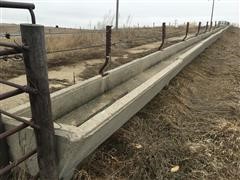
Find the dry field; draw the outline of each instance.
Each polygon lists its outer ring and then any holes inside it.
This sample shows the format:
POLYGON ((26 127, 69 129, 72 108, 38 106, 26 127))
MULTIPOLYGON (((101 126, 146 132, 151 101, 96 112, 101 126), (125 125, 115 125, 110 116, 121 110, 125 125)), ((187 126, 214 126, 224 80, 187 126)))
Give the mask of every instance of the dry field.
MULTIPOLYGON (((99 70, 104 63, 105 49, 104 51, 105 36, 105 32, 101 30, 77 30, 73 33, 70 28, 69 34, 46 34, 46 43, 48 54, 48 72, 50 88, 51 92, 59 90, 76 83, 97 75, 99 70), (104 46, 91 48, 84 48, 86 47, 101 44, 104 46), (71 49, 73 48, 77 48, 77 50, 65 51, 61 50, 71 49), (58 51, 57 53, 53 53, 52 51, 58 51)), ((112 46, 112 56, 110 64, 107 68, 111 69, 143 56, 151 53, 157 50, 160 45, 161 33, 161 27, 156 27, 154 28, 127 28, 116 31, 113 30, 112 37, 112 42, 117 44, 112 46)), ((0 74, 0 78, 19 84, 24 85, 26 84, 26 80, 23 62, 19 61, 10 60, 8 61, 0 61, 0 65, 1 69, 0 74)), ((165 47, 182 40, 185 33, 185 27, 181 26, 177 28, 167 26, 167 40, 165 47)), ((1 102, 1 108, 7 110, 22 104, 28 102, 28 97, 25 93, 1 102)), ((1 40, 20 43, 20 37, 14 37, 10 40, 2 39, 1 40)), ((197 26, 190 26, 190 34, 195 34, 197 30, 197 26)), ((1 92, 7 92, 11 89, 7 86, 1 87, 1 92)), ((49 29, 47 27, 45 31, 49 29)))
MULTIPOLYGON (((197 58, 176 77, 171 82, 166 88, 124 126, 110 138, 79 167, 75 174, 74 180, 91 179, 240 179, 240 151, 239 147, 240 137, 240 48, 239 40, 240 30, 232 27, 224 36, 197 58)), ((50 78, 69 72, 76 72, 77 82, 96 75, 104 60, 104 46, 103 48, 85 49, 77 51, 54 53, 48 55, 49 62, 50 85, 61 84, 62 86, 51 86, 51 90, 55 91, 73 84, 70 78, 60 77, 60 79, 50 78)), ((155 51, 159 44, 161 32, 158 28, 143 28, 141 29, 125 29, 113 33, 113 42, 124 41, 118 45, 113 47, 112 61, 110 69, 155 51)), ((58 50, 104 43, 104 31, 82 31, 82 33, 58 35, 46 35, 47 51, 58 50)), ((25 72, 21 62, 9 61, 0 63, 1 70, 0 75, 1 79, 19 78, 25 72)), ((170 27, 168 37, 184 35, 184 27, 176 28, 170 27)), ((18 179, 29 179, 25 176, 14 175, 18 179)), ((190 32, 196 32, 195 26, 190 32)), ((172 41, 165 46, 171 45, 172 41)))
MULTIPOLYGON (((63 29, 45 28, 46 36, 46 46, 48 54, 48 64, 50 70, 62 66, 70 65, 78 63, 81 61, 84 61, 94 59, 99 59, 104 63, 104 58, 105 30, 80 30, 68 29, 70 30, 63 29), (102 45, 102 47, 85 48, 85 47, 94 46, 96 45, 102 45), (70 50, 68 49, 83 48, 79 50, 70 50), (52 33, 47 33, 50 29, 52 33), (61 33, 59 34, 51 34, 53 33, 61 33), (60 34, 65 33, 67 34, 60 34), (61 51, 66 50, 68 51, 61 51)), ((121 29, 118 31, 113 31, 112 38, 112 42, 117 44, 113 46, 113 50, 112 57, 118 57, 127 54, 126 50, 131 48, 145 44, 156 42, 161 39, 161 27, 156 27, 154 28, 129 28, 121 29)), ((24 67, 22 62, 11 61, 5 62, 0 61, 0 65, 1 69, 0 76, 1 79, 10 79, 18 76, 24 74, 24 67)), ((185 27, 181 26, 177 28, 173 27, 168 27, 167 32, 167 37, 170 38, 170 37, 183 36, 185 33, 185 27)), ((18 26, 12 26, 4 26, 0 28, 1 32, 18 32, 18 26)), ((0 41, 15 42, 20 43, 20 37, 13 37, 9 40, 1 38, 0 41)), ((197 27, 193 26, 190 29, 190 33, 196 32, 197 27)))
POLYGON ((170 83, 165 89, 129 121, 128 123, 112 136, 76 170, 75 180, 86 179, 189 179, 224 179, 235 180, 240 179, 240 87, 240 30, 236 28, 231 28, 213 45, 197 58, 177 76, 170 83))

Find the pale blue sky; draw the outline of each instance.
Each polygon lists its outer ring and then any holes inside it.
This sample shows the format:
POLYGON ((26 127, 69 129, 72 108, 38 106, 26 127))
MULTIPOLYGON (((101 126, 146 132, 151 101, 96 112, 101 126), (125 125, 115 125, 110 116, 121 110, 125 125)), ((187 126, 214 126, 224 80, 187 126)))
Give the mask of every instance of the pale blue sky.
MULTIPOLYGON (((212 0, 120 0, 120 25, 126 24, 128 17, 131 16, 131 25, 136 25, 139 23, 141 26, 146 25, 152 25, 154 21, 157 25, 164 21, 173 23, 176 19, 180 23, 187 21, 201 21, 205 22, 210 20, 212 0)), ((37 6, 35 11, 38 24, 41 24, 53 26, 57 24, 61 26, 70 27, 83 27, 87 28, 92 27, 98 23, 103 21, 105 15, 110 13, 113 17, 115 14, 115 6, 116 0, 57 0, 18 0, 24 2, 33 2, 37 6)), ((240 6, 239 0, 216 0, 214 20, 225 20, 237 23, 239 23, 239 16, 240 6)), ((17 23, 31 21, 27 11, 17 10, 1 9, 1 18, 0 19, 2 23, 17 23)))

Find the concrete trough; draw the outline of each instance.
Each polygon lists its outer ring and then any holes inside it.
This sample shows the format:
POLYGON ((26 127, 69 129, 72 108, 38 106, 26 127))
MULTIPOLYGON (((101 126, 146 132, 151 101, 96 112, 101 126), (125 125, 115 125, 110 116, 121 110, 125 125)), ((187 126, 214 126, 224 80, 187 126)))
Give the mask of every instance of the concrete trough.
MULTIPOLYGON (((54 93, 51 95, 53 115, 57 145, 57 151, 59 163, 59 168, 60 178, 65 179, 70 179, 77 165, 126 122, 158 94, 163 87, 197 56, 218 39, 221 35, 228 27, 224 27, 198 36, 176 44, 167 48, 131 62, 109 71, 109 75, 104 77, 96 76, 80 83, 54 93)), ((8 138, 8 142, 13 160, 22 156, 27 152, 35 148, 35 138, 31 128, 28 128, 8 138)), ((35 155, 20 166, 31 174, 36 175, 38 171, 36 156, 35 155)), ((28 118, 31 116, 29 104, 28 103, 9 110, 9 112, 28 118)), ((8 130, 20 124, 11 118, 3 116, 3 120, 8 130)))

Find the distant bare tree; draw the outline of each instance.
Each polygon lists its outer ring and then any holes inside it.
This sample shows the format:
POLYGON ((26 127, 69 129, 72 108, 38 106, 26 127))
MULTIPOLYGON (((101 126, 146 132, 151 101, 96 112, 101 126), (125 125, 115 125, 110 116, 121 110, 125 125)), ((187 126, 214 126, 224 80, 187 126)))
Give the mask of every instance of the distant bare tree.
POLYGON ((127 18, 126 25, 126 27, 130 27, 132 22, 132 18, 130 14, 127 18))
POLYGON ((108 13, 104 15, 103 20, 102 22, 98 22, 97 24, 97 28, 99 29, 103 29, 108 25, 113 25, 114 19, 115 19, 115 15, 110 11, 108 13))

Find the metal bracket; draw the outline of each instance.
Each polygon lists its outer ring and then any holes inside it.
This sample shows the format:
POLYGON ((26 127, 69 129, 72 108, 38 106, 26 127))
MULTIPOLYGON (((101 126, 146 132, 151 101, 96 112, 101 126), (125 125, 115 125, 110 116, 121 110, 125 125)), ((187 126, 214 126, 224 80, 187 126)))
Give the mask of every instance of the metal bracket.
POLYGON ((206 33, 208 29, 209 23, 208 21, 206 24, 206 27, 204 33, 206 33))
POLYGON ((184 36, 183 41, 185 41, 188 35, 189 29, 189 22, 187 22, 186 31, 185 38, 184 36))
POLYGON ((165 42, 166 34, 166 23, 164 23, 166 22, 162 23, 162 42, 158 50, 161 50, 163 47, 165 42))
POLYGON ((198 27, 198 29, 196 35, 197 37, 199 35, 201 28, 201 22, 199 22, 198 27))
POLYGON ((111 59, 111 48, 112 42, 111 44, 112 36, 111 38, 112 34, 112 26, 106 26, 106 50, 105 61, 103 65, 99 71, 99 74, 103 75, 101 76, 105 76, 108 74, 104 72, 105 69, 109 63, 109 62, 111 59))

